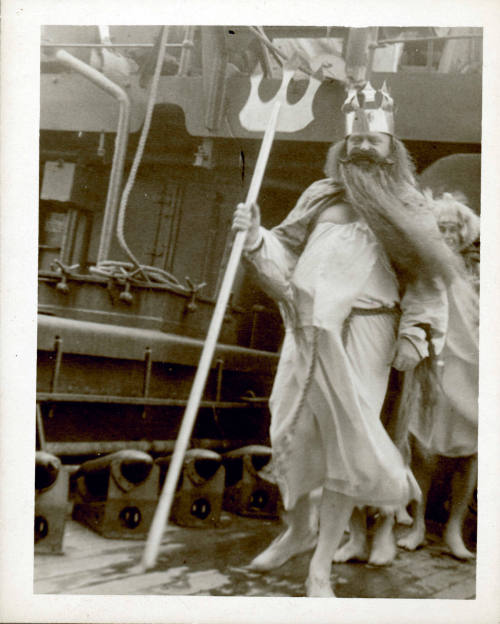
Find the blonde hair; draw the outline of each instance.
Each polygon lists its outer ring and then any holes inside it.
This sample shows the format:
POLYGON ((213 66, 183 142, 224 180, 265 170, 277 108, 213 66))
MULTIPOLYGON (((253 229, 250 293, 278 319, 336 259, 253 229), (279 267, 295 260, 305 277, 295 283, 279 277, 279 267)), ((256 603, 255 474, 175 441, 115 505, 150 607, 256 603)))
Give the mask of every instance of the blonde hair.
POLYGON ((424 194, 430 200, 430 204, 436 216, 438 223, 443 223, 445 222, 454 223, 458 226, 460 238, 460 249, 462 250, 466 248, 479 238, 480 230, 480 219, 467 204, 467 199, 463 193, 459 192, 446 192, 438 197, 433 197, 431 189, 425 189, 424 194))

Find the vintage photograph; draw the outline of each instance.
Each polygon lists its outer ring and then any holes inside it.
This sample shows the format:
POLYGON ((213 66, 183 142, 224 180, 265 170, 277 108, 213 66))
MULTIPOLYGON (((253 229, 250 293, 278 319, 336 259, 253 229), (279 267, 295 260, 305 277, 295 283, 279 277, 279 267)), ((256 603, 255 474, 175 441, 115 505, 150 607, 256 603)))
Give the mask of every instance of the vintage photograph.
POLYGON ((385 598, 469 600, 476 599, 478 404, 483 28, 475 26, 195 25, 67 25, 44 25, 40 30, 40 83, 36 423, 33 593, 94 595, 385 598))

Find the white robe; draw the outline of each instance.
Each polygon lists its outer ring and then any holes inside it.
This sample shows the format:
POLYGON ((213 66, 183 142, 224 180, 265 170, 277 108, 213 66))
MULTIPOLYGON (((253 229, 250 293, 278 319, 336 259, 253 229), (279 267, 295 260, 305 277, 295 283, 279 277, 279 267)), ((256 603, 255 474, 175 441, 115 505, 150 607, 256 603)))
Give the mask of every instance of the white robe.
POLYGON ((449 310, 448 331, 445 344, 440 357, 442 364, 442 374, 436 403, 429 413, 417 410, 410 422, 409 430, 430 453, 450 457, 463 457, 477 454, 478 421, 479 363, 479 342, 478 295, 471 283, 464 278, 455 280, 448 290, 449 310))
MULTIPOLYGON (((348 495, 359 505, 398 507, 421 495, 411 472, 380 422, 380 413, 385 395, 398 332, 398 317, 392 314, 353 316, 345 344, 342 338, 344 322, 353 307, 371 308, 394 307, 399 303, 397 280, 382 250, 367 225, 362 222, 342 224, 320 222, 314 227, 299 257, 274 232, 261 228, 261 242, 257 250, 246 255, 256 270, 264 287, 279 303, 285 326, 285 339, 270 401, 273 461, 285 508, 293 508, 298 498, 320 486, 348 495)), ((431 312, 425 297, 410 301, 399 327, 399 335, 406 334, 417 342, 422 330, 414 322, 419 319, 442 317, 444 303, 440 292, 431 312)))

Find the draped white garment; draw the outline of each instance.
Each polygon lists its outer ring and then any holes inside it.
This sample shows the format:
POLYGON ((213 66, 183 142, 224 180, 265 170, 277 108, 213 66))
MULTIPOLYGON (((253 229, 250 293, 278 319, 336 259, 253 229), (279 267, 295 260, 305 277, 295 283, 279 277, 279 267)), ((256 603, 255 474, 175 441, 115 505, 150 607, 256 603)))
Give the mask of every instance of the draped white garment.
POLYGON ((478 295, 470 283, 464 279, 457 279, 448 289, 449 313, 448 331, 444 348, 440 357, 443 364, 442 371, 441 386, 437 401, 430 416, 418 411, 410 422, 409 430, 430 453, 451 457, 469 456, 477 453, 478 421, 479 365, 478 308, 479 304, 478 295))
POLYGON ((360 221, 344 224, 319 222, 309 237, 305 248, 298 260, 274 234, 262 228, 263 243, 258 250, 248 255, 267 290, 279 302, 285 325, 285 339, 270 401, 272 418, 271 433, 275 471, 286 509, 292 508, 299 497, 320 486, 348 495, 359 505, 398 506, 420 496, 419 486, 380 422, 380 412, 384 400, 398 329, 398 315, 384 314, 352 317, 345 345, 342 339, 343 323, 353 307, 374 308, 396 306, 399 301, 397 281, 384 253, 366 224, 360 221))

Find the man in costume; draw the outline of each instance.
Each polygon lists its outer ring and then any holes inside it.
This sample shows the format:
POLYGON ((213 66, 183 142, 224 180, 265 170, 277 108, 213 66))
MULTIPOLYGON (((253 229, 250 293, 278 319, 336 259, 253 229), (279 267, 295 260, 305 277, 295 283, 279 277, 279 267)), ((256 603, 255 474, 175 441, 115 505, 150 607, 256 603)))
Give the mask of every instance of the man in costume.
POLYGON ((330 582, 331 564, 353 510, 369 505, 381 509, 383 521, 374 541, 370 561, 379 564, 392 544, 393 511, 421 495, 411 471, 379 421, 391 367, 408 371, 429 355, 429 349, 440 352, 446 330, 447 308, 444 284, 454 277, 453 255, 443 241, 426 198, 416 189, 411 163, 403 144, 393 136, 393 101, 384 86, 376 92, 368 82, 362 90, 350 90, 343 109, 346 114, 346 139, 331 147, 325 168, 328 178, 315 182, 305 191, 285 221, 271 231, 261 228, 258 205, 238 205, 232 228, 247 231, 245 257, 256 272, 262 287, 278 302, 285 326, 285 337, 270 402, 273 463, 284 504, 287 529, 250 566, 262 571, 278 567, 292 556, 312 547, 316 538, 310 493, 320 487, 319 532, 306 583, 307 596, 334 596, 330 582))
POLYGON ((479 361, 478 330, 478 312, 479 264, 468 252, 479 235, 479 217, 463 202, 464 198, 445 193, 433 203, 440 229, 446 242, 457 255, 462 266, 462 275, 448 287, 449 315, 447 338, 440 359, 442 373, 435 402, 429 409, 422 409, 422 402, 417 400, 410 417, 409 430, 412 435, 412 467, 422 491, 422 501, 415 505, 413 526, 409 533, 399 539, 398 544, 406 549, 414 550, 425 541, 425 504, 439 456, 454 458, 454 471, 451 483, 451 504, 449 517, 443 536, 444 541, 452 554, 461 559, 469 559, 474 555, 466 548, 462 536, 462 527, 477 480, 478 369, 479 361))

